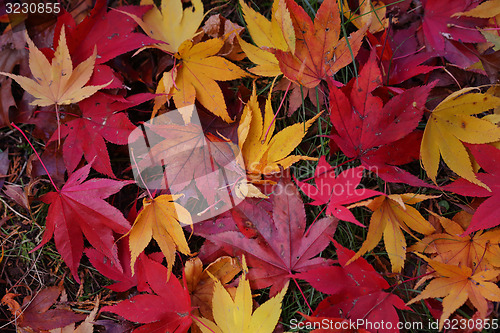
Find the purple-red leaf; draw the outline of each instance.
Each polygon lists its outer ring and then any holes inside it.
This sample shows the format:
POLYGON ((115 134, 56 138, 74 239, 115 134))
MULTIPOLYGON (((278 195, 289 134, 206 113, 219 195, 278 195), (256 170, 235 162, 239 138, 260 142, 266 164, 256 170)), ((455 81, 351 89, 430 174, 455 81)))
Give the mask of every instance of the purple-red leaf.
POLYGON ((69 268, 76 281, 81 283, 77 273, 78 266, 84 250, 84 236, 90 243, 95 248, 113 261, 115 265, 119 265, 116 246, 114 244, 115 239, 113 233, 124 234, 129 230, 130 225, 119 210, 107 203, 104 199, 117 192, 130 182, 94 178, 85 182, 90 170, 90 164, 75 171, 69 178, 64 186, 57 192, 49 192, 39 199, 50 205, 46 221, 46 228, 41 242, 34 250, 38 249, 48 242, 54 234, 55 246, 69 268))

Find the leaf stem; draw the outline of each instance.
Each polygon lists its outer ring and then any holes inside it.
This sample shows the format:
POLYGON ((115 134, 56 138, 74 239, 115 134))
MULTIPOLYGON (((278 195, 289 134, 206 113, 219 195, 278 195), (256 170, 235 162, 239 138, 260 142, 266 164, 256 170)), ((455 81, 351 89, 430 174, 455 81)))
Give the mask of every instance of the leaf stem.
POLYGON ((479 261, 473 270, 471 276, 474 275, 475 275, 476 271, 480 265, 483 260, 488 248, 490 241, 488 240, 485 245, 483 253, 479 261))
POLYGON ((275 121, 278 114, 283 104, 292 82, 290 80, 284 95, 278 108, 278 109, 274 115, 274 116, 269 126, 268 127, 264 137, 262 141, 260 142, 263 144, 266 142, 268 134, 272 125, 275 121))
POLYGON ((211 332, 216 333, 213 330, 204 323, 198 318, 196 316, 190 315, 191 319, 193 319, 193 318, 206 328, 211 332))
POLYGON ((154 200, 154 198, 151 193, 144 180, 141 174, 137 163, 135 157, 133 150, 133 148, 131 148, 131 154, 134 163, 137 169, 137 173, 140 179, 144 185, 144 187, 146 190, 151 200, 154 200))
POLYGON ((23 131, 16 125, 12 122, 11 121, 11 126, 12 126, 18 130, 23 136, 29 144, 33 150, 39 160, 41 164, 48 176, 53 186, 58 193, 60 192, 58 188, 55 184, 51 176, 41 158, 23 131))
POLYGON ((430 275, 435 273, 437 271, 432 271, 425 273, 425 274, 414 277, 408 279, 397 283, 392 285, 385 289, 395 288, 405 283, 430 275))
POLYGON ((314 312, 311 307, 298 283, 296 279, 292 276, 292 280, 294 281, 300 292, 309 309, 311 314, 314 313, 314 312))
POLYGON ((302 180, 302 182, 305 182, 322 175, 333 170, 354 160, 358 158, 357 157, 353 157, 355 158, 352 158, 328 169, 324 171, 317 175, 310 177, 306 179, 302 180))
POLYGON ((316 221, 325 209, 327 208, 328 204, 325 204, 324 208, 322 209, 316 217, 314 221, 311 224, 305 234, 304 237, 307 237, 312 227, 316 221))
POLYGON ((57 103, 55 104, 55 108, 57 123, 58 141, 58 146, 59 148, 61 138, 60 125, 59 107, 57 103))

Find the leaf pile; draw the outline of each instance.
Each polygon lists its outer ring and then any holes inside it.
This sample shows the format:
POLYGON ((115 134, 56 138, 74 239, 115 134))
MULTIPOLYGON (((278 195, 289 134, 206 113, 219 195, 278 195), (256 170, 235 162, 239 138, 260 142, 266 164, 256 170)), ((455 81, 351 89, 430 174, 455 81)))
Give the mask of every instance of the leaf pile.
POLYGON ((447 320, 467 320, 470 332, 498 317, 500 258, 500 88, 499 0, 335 0, 313 1, 275 0, 271 3, 243 1, 162 0, 120 1, 62 1, 56 4, 38 2, 36 8, 53 9, 40 17, 32 13, 0 15, 0 197, 3 207, 0 218, 3 303, 6 313, 18 332, 154 332, 281 332, 308 329, 314 332, 399 332, 398 323, 439 321, 439 330, 447 329, 447 320), (317 325, 326 322, 338 325, 328 329, 317 325))

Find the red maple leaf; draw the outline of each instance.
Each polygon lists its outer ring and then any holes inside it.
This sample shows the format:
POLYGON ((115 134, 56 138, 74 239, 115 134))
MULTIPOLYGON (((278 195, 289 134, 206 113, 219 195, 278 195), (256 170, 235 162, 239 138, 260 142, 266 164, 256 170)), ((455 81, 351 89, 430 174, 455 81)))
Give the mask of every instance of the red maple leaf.
MULTIPOLYGON (((113 96, 98 92, 92 96, 78 103, 81 111, 81 117, 65 122, 61 127, 60 133, 62 138, 66 137, 63 147, 63 156, 66 167, 69 173, 73 172, 80 162, 83 155, 89 163, 93 161, 92 165, 95 170, 114 178, 115 176, 112 170, 108 153, 104 139, 112 143, 119 145, 124 145, 128 143, 128 137, 132 131, 136 128, 130 121, 125 113, 118 113, 118 112, 142 103, 153 98, 153 94, 146 93, 133 95, 126 99, 120 96, 113 96)), ((56 131, 48 141, 58 141, 58 134, 56 131)))
POLYGON ((56 192, 48 192, 39 199, 50 205, 46 221, 46 228, 41 242, 33 251, 37 250, 45 244, 54 236, 56 248, 69 268, 76 281, 80 283, 77 271, 79 263, 83 253, 84 245, 83 234, 90 243, 96 249, 112 260, 115 265, 119 265, 113 232, 120 234, 126 233, 131 227, 120 211, 103 200, 118 191, 131 182, 95 178, 84 182, 89 173, 91 165, 87 164, 73 173, 62 188, 56 192))
POLYGON ((251 199, 246 199, 234 209, 244 223, 246 228, 242 231, 242 225, 237 225, 235 219, 227 215, 213 221, 197 224, 194 231, 207 239, 223 248, 226 252, 232 255, 244 253, 251 267, 248 275, 254 288, 260 289, 271 286, 270 296, 277 294, 289 279, 292 272, 306 271, 312 268, 326 264, 328 260, 321 258, 313 258, 327 247, 330 241, 328 236, 334 234, 337 220, 331 217, 324 218, 317 221, 306 231, 306 219, 304 206, 297 189, 290 179, 285 176, 275 185, 272 197, 272 213, 268 202, 251 199))
POLYGON ((461 67, 465 67, 473 63, 478 61, 477 57, 462 44, 465 43, 470 43, 485 42, 484 38, 476 27, 485 27, 486 20, 466 16, 452 17, 453 14, 467 11, 475 7, 478 3, 477 1, 467 0, 444 1, 440 0, 422 0, 424 12, 422 22, 422 28, 419 32, 423 37, 427 52, 435 51, 453 63, 461 67))
POLYGON ((145 294, 141 294, 121 302, 113 306, 106 306, 101 309, 101 312, 106 311, 117 314, 131 321, 146 324, 135 329, 132 333, 167 332, 187 332, 192 322, 190 314, 191 310, 191 299, 186 285, 182 286, 178 279, 172 276, 167 280, 168 272, 166 267, 155 261, 151 260, 144 267, 146 280, 153 292, 145 294))
POLYGON ((356 56, 361 46, 366 29, 359 30, 351 34, 348 38, 344 37, 339 40, 341 29, 341 22, 338 3, 334 0, 324 0, 316 14, 314 23, 304 9, 293 0, 285 0, 294 26, 296 41, 295 52, 277 50, 273 51, 279 61, 280 69, 290 80, 298 82, 306 88, 314 88, 323 80, 334 75, 337 71, 351 63, 356 56))
POLYGON ((367 32, 368 39, 372 46, 376 51, 382 69, 383 81, 388 85, 395 85, 421 74, 426 74, 433 70, 442 67, 438 66, 421 65, 435 55, 430 52, 422 52, 410 55, 400 55, 399 48, 400 45, 390 46, 397 41, 392 40, 392 43, 387 38, 388 30, 385 30, 380 39, 369 32, 367 32))
MULTIPOLYGON (((92 55, 95 45, 97 48, 97 56, 96 63, 93 75, 87 85, 98 85, 106 83, 115 78, 114 82, 105 88, 109 89, 121 87, 121 83, 111 68, 103 64, 117 56, 154 42, 155 41, 143 34, 133 32, 137 25, 135 21, 116 10, 107 11, 107 0, 97 0, 94 7, 90 13, 81 23, 77 24, 69 12, 65 12, 59 16, 54 33, 54 42, 53 49, 56 49, 59 39, 59 34, 64 24, 68 46, 74 66, 77 65, 92 55)), ((140 17, 150 8, 147 6, 125 6, 123 7, 118 7, 119 10, 128 12, 140 17)), ((49 52, 45 49, 45 53, 49 52)))
POLYGON ((400 94, 393 97, 384 105, 381 98, 372 94, 377 87, 382 86, 381 74, 375 59, 374 51, 356 79, 355 77, 343 88, 330 87, 330 119, 335 129, 332 133, 331 137, 344 153, 350 158, 358 158, 367 169, 377 171, 378 176, 386 181, 395 182, 403 182, 417 186, 428 186, 425 182, 395 166, 407 163, 418 157, 421 134, 417 133, 410 135, 417 126, 422 116, 426 99, 434 84, 409 89, 400 94))
POLYGON ((382 193, 364 188, 357 189, 363 175, 364 167, 351 168, 341 172, 337 177, 335 174, 335 169, 330 166, 326 161, 325 156, 321 156, 317 166, 315 170, 314 179, 316 186, 300 181, 296 181, 301 190, 309 197, 314 200, 310 205, 320 205, 327 204, 326 215, 332 215, 341 220, 347 221, 358 225, 364 227, 344 205, 351 204, 366 199, 375 195, 383 195, 382 193))
POLYGON ((120 261, 120 266, 110 264, 110 259, 97 250, 90 248, 85 249, 85 253, 92 265, 103 275, 118 282, 105 287, 116 292, 124 292, 132 288, 137 286, 137 290, 141 292, 151 292, 148 284, 147 283, 145 273, 145 266, 150 265, 150 261, 153 260, 160 263, 164 257, 161 252, 153 253, 148 256, 144 252, 140 254, 135 263, 135 274, 132 274, 130 262, 131 261, 128 237, 119 242, 118 249, 118 257, 120 261))
POLYGON ((498 204, 500 201, 500 150, 493 146, 485 144, 480 145, 466 144, 467 148, 471 151, 475 159, 486 173, 476 173, 477 178, 491 189, 491 192, 483 187, 474 184, 462 178, 449 185, 442 187, 444 189, 461 195, 479 197, 488 197, 477 209, 473 216, 470 224, 464 234, 466 235, 479 230, 491 228, 500 225, 500 205, 498 204))
MULTIPOLYGON (((356 322, 359 318, 371 322, 380 322, 392 323, 392 329, 377 330, 380 332, 398 332, 397 325, 399 319, 396 308, 410 310, 398 296, 382 291, 390 287, 386 280, 380 276, 372 266, 364 259, 360 258, 346 266, 347 261, 356 253, 333 241, 336 248, 340 266, 329 266, 312 269, 294 276, 305 280, 318 291, 331 295, 322 301, 315 310, 313 316, 320 317, 346 318, 356 322)), ((370 329, 371 333, 378 331, 370 329)))

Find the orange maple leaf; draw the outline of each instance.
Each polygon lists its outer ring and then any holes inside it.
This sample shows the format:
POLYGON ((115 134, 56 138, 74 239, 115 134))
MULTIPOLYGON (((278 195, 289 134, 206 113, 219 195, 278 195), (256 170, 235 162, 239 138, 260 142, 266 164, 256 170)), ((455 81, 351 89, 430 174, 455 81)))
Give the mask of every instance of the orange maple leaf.
POLYGON ((448 219, 431 212, 440 222, 444 230, 442 233, 435 233, 426 237, 416 244, 409 248, 409 251, 416 251, 422 253, 429 253, 437 255, 434 260, 449 264, 460 266, 466 266, 475 269, 483 270, 495 267, 500 267, 500 227, 486 232, 480 231, 468 235, 462 236, 469 225, 471 221, 472 215, 462 211, 455 215, 453 220, 448 219))
POLYGON ((168 267, 169 274, 171 273, 173 264, 175 261, 175 254, 177 250, 186 255, 190 255, 190 250, 188 245, 182 228, 179 222, 192 225, 191 214, 183 207, 173 201, 181 197, 178 195, 161 195, 153 199, 143 199, 143 209, 138 215, 132 227, 129 232, 129 245, 131 253, 131 266, 132 272, 134 272, 135 262, 140 253, 146 248, 152 237, 156 240, 159 246, 166 258, 168 267))
POLYGON ((403 230, 412 235, 411 230, 427 235, 435 231, 434 227, 414 208, 409 205, 414 204, 430 198, 435 198, 432 196, 421 195, 410 193, 404 194, 395 194, 386 196, 382 196, 349 206, 348 208, 359 206, 366 206, 373 211, 366 239, 357 253, 348 262, 348 264, 354 261, 362 255, 376 247, 383 235, 386 250, 392 265, 392 272, 400 272, 403 267, 406 256, 406 241, 402 231, 403 230))
POLYGON ((351 63, 356 56, 361 46, 363 38, 368 26, 351 34, 348 38, 344 37, 339 40, 341 28, 341 22, 337 0, 325 0, 317 11, 314 23, 306 12, 293 0, 287 0, 287 6, 290 12, 295 31, 296 42, 295 47, 295 52, 278 50, 274 51, 284 75, 293 81, 297 81, 306 88, 313 88, 319 84, 321 80, 331 77, 339 70, 351 63))
POLYGON ((443 329, 444 321, 469 299, 472 304, 479 312, 483 319, 486 315, 488 306, 487 300, 498 302, 500 301, 500 289, 496 284, 491 281, 499 275, 500 271, 492 270, 475 271, 468 267, 460 267, 435 261, 417 253, 421 257, 427 261, 440 277, 433 279, 426 287, 421 294, 407 303, 408 305, 427 298, 432 298, 443 297, 443 312, 439 321, 439 329, 443 329))
POLYGON ((179 52, 174 56, 181 61, 180 65, 165 73, 159 83, 156 92, 158 94, 168 94, 164 96, 160 96, 155 99, 155 111, 172 96, 176 106, 178 108, 194 104, 196 99, 211 112, 220 117, 227 122, 234 121, 229 117, 223 94, 216 81, 225 81, 237 79, 247 75, 243 70, 228 60, 216 55, 225 43, 222 39, 214 38, 194 45, 191 41, 185 41, 179 48, 179 52))

